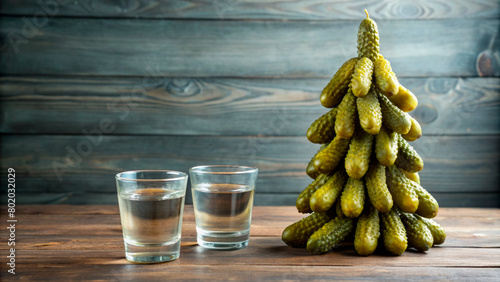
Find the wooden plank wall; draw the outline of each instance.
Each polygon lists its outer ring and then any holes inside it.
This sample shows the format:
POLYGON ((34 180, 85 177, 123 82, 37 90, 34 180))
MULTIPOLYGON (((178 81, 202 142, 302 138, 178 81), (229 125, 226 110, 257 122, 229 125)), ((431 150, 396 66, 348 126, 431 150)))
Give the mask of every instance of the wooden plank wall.
POLYGON ((308 142, 304 135, 310 123, 327 111, 319 104, 319 94, 339 66, 347 59, 356 55, 356 33, 366 7, 379 26, 382 52, 390 61, 401 82, 419 96, 419 107, 411 114, 422 124, 424 136, 413 144, 425 161, 425 168, 421 173, 422 185, 435 196, 442 206, 500 207, 500 36, 500 0, 358 1, 336 0, 259 1, 199 0, 173 1, 69 1, 1 0, 0 5, 0 101, 0 131, 2 183, 6 183, 6 171, 10 166, 16 169, 18 203, 42 203, 97 204, 116 203, 114 176, 119 171, 134 169, 171 169, 185 171, 191 166, 203 164, 240 164, 260 167, 256 205, 293 205, 298 194, 310 181, 303 170, 318 146, 308 142))

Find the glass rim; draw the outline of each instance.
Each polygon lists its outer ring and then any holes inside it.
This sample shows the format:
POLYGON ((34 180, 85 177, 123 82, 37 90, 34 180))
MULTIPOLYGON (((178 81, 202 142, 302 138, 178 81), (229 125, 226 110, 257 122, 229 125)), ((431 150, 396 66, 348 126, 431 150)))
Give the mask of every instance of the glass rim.
POLYGON ((190 174, 192 172, 203 174, 245 174, 258 172, 258 168, 254 167, 247 166, 231 165, 199 165, 201 166, 196 166, 189 169, 190 174), (210 171, 198 170, 201 169, 204 168, 242 168, 246 170, 238 171, 210 171))
POLYGON ((170 170, 130 170, 128 171, 121 172, 117 174, 116 173, 115 179, 118 180, 123 181, 144 182, 168 181, 175 181, 185 179, 189 176, 186 173, 178 171, 170 170), (138 172, 165 172, 166 174, 177 175, 178 175, 178 177, 168 178, 158 178, 138 179, 128 178, 121 176, 127 173, 136 173, 138 172))

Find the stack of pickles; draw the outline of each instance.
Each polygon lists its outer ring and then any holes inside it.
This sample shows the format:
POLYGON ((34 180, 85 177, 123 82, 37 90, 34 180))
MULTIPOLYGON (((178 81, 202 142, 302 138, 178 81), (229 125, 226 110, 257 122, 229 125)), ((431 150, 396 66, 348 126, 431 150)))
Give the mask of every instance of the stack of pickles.
POLYGON ((408 142, 414 141, 422 135, 421 126, 408 113, 416 108, 418 101, 414 94, 399 83, 389 61, 380 54, 378 28, 365 10, 367 17, 360 25, 358 32, 358 57, 350 59, 344 63, 321 93, 321 104, 330 110, 314 122, 307 131, 307 139, 313 143, 322 144, 307 166, 306 172, 313 180, 297 198, 296 207, 300 213, 311 214, 283 230, 282 241, 293 247, 306 247, 311 254, 321 254, 329 251, 354 234, 354 246, 357 253, 364 256, 372 254, 379 245, 394 255, 401 255, 409 246, 423 252, 435 245, 442 244, 446 236, 443 228, 431 219, 437 215, 439 206, 435 198, 420 185, 419 171, 423 169, 423 160, 408 142))

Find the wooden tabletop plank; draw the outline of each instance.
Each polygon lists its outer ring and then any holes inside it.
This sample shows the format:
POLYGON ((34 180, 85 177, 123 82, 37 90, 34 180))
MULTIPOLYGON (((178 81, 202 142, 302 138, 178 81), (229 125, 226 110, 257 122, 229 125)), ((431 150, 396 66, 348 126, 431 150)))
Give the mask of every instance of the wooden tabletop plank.
MULTIPOLYGON (((197 245, 192 205, 185 206, 183 225, 183 233, 180 258, 173 262, 151 265, 139 265, 128 262, 124 257, 123 241, 117 206, 18 206, 16 213, 16 238, 17 278, 33 280, 132 279, 140 277, 150 279, 160 279, 166 270, 174 278, 184 280, 199 280, 215 274, 218 279, 258 280, 267 279, 381 279, 435 279, 440 280, 469 279, 494 280, 500 277, 500 209, 442 208, 436 220, 447 230, 447 240, 443 245, 435 247, 423 254, 411 249, 396 258, 380 248, 372 256, 364 257, 357 255, 351 243, 344 243, 333 251, 322 255, 311 255, 305 249, 291 248, 282 242, 280 236, 283 228, 304 216, 297 213, 295 207, 254 207, 250 244, 246 249, 231 251, 217 251, 205 249, 197 245)), ((0 250, 4 251, 8 248, 2 243, 0 250)), ((0 212, 7 213, 3 207, 0 212)), ((7 276, 2 272, 2 278, 7 276)))
MULTIPOLYGON (((496 248, 471 248, 449 247, 445 245, 441 247, 435 247, 424 253, 417 252, 413 249, 408 249, 402 256, 394 256, 383 250, 379 250, 366 258, 358 255, 351 244, 345 244, 325 254, 319 255, 312 255, 304 248, 292 248, 283 244, 280 238, 250 238, 249 246, 242 250, 226 251, 204 249, 197 244, 195 239, 183 240, 178 264, 187 265, 244 265, 249 264, 270 265, 351 266, 361 265, 366 266, 382 266, 431 267, 435 266, 446 267, 500 267, 500 250, 496 248)), ((130 264, 125 258, 123 246, 123 241, 115 240, 112 245, 108 242, 102 243, 95 239, 91 247, 82 245, 78 248, 49 249, 42 247, 35 249, 24 250, 21 245, 16 252, 17 257, 28 263, 65 264, 83 265, 88 264, 94 265, 109 264, 130 264)), ((78 245, 80 241, 76 240, 72 244, 78 245)), ((99 240, 108 240, 105 236, 99 240)))
POLYGON ((224 281, 232 280, 243 281, 265 281, 270 280, 285 281, 296 281, 353 280, 376 280, 383 281, 392 280, 396 281, 407 280, 460 281, 497 281, 500 277, 500 269, 494 268, 466 268, 430 267, 391 267, 379 266, 373 267, 360 265, 356 266, 317 266, 313 267, 297 265, 293 266, 247 265, 243 267, 239 265, 226 265, 222 266, 206 265, 187 266, 178 264, 179 260, 167 263, 152 265, 127 264, 123 265, 110 264, 106 265, 79 265, 75 267, 69 267, 65 265, 27 264, 19 268, 18 277, 30 281, 77 281, 81 280, 142 281, 160 280, 164 281, 167 277, 174 280, 197 281, 205 281, 209 280, 224 281))

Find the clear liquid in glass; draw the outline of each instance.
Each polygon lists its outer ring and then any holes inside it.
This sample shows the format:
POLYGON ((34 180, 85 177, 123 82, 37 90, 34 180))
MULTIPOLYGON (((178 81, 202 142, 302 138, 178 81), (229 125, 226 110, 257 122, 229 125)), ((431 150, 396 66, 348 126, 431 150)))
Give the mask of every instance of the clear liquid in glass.
POLYGON ((246 247, 248 243, 251 221, 254 193, 254 186, 234 184, 199 184, 192 188, 193 196, 193 203, 195 211, 196 225, 199 245, 209 248, 224 249, 237 249, 246 247))
POLYGON ((184 203, 184 191, 177 191, 155 188, 148 188, 132 191, 127 193, 119 194, 119 199, 120 213, 127 259, 137 262, 159 262, 172 260, 178 258, 180 249, 180 244, 182 220, 184 203))

